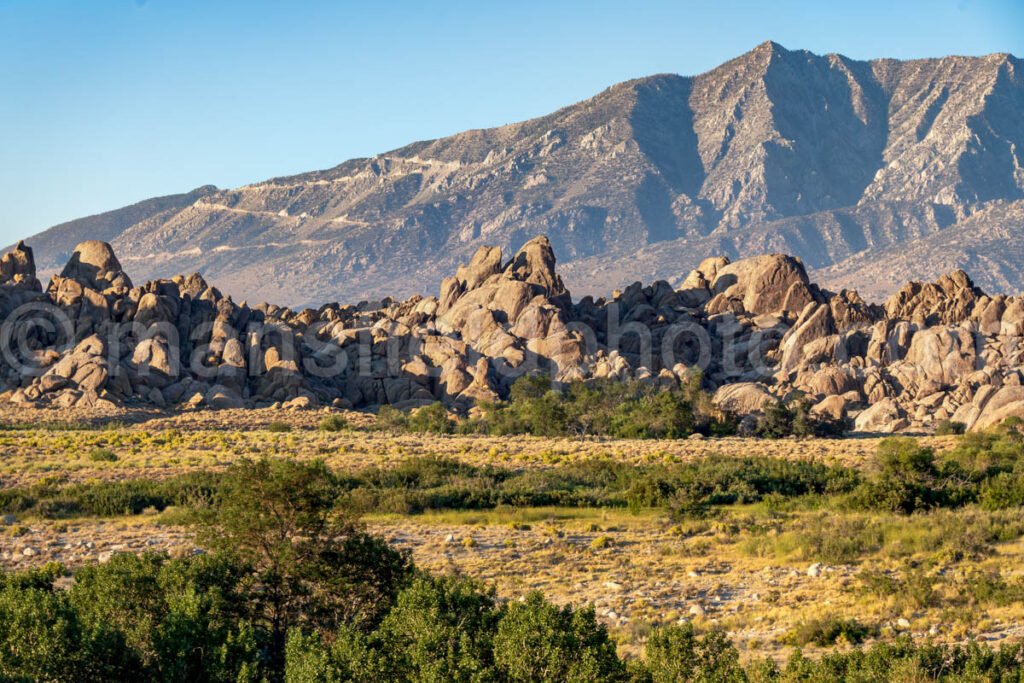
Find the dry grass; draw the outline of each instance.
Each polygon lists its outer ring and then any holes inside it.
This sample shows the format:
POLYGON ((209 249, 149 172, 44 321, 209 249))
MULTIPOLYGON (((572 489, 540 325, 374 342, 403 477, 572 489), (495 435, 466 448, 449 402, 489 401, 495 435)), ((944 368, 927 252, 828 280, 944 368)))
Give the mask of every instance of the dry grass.
MULTIPOLYGON (((8 488, 57 474, 71 481, 139 477, 158 478, 189 471, 223 468, 241 457, 280 456, 301 459, 322 459, 338 470, 357 470, 371 465, 386 466, 411 458, 429 456, 449 458, 475 465, 488 464, 520 468, 543 467, 604 457, 632 463, 684 462, 712 455, 813 459, 855 466, 868 462, 877 447, 878 437, 837 440, 767 440, 736 438, 692 439, 675 441, 466 436, 392 434, 367 430, 373 416, 351 411, 344 416, 356 429, 327 433, 316 428, 326 411, 285 412, 270 410, 241 411, 208 411, 139 419, 139 415, 119 415, 105 427, 86 429, 19 428, 0 431, 0 480, 8 488), (94 462, 88 455, 99 447, 116 453, 116 462, 94 462), (293 426, 290 432, 269 432, 266 426, 280 420, 293 426), (127 416, 138 421, 124 423, 127 416)), ((35 424, 58 421, 45 415, 49 411, 25 411, 0 416, 1 424, 35 424)), ((921 440, 941 451, 951 447, 956 437, 925 437, 921 440)), ((74 422, 74 414, 61 416, 61 423, 74 422)))
MULTIPOLYGON (((996 545, 992 553, 963 552, 967 533, 958 530, 980 511, 948 512, 914 518, 804 509, 781 512, 763 504, 726 510, 712 518, 672 524, 660 509, 633 513, 619 509, 513 508, 466 512, 434 512, 413 516, 371 514, 365 520, 371 529, 412 552, 417 564, 429 570, 462 572, 494 584, 501 596, 511 599, 537 588, 559 602, 592 603, 627 652, 636 652, 652 626, 684 620, 726 628, 748 656, 785 656, 787 635, 802 623, 821 616, 851 617, 877 628, 886 640, 907 629, 915 639, 957 642, 969 637, 1014 641, 1024 638, 1024 600, 966 599, 974 572, 987 571, 1012 584, 1023 580, 1024 542, 1019 538, 996 545), (914 596, 868 590, 864 576, 880 574, 894 577, 913 576, 926 604, 916 604, 914 596), (820 576, 808 576, 809 566, 822 561, 820 576), (828 545, 820 539, 848 539, 850 543, 828 545)), ((0 481, 5 488, 53 476, 69 480, 157 478, 188 471, 223 468, 241 457, 280 456, 302 459, 320 458, 341 471, 393 464, 415 457, 440 456, 469 463, 529 468, 603 457, 634 463, 680 462, 712 455, 817 459, 859 467, 871 461, 879 439, 761 441, 735 438, 674 441, 593 440, 394 435, 362 430, 323 432, 316 428, 324 412, 245 411, 161 416, 117 415, 117 420, 133 420, 104 429, 62 431, 40 427, 0 431, 0 481), (118 460, 97 462, 88 455, 98 447, 114 452, 118 460), (292 432, 270 433, 265 426, 276 419, 292 424, 292 432)), ((0 528, 0 564, 11 569, 57 560, 73 565, 104 559, 105 552, 192 551, 188 530, 174 525, 174 510, 120 519, 55 521, 26 518, 0 528)), ((46 421, 37 410, 28 415, 6 415, 6 424, 46 421)), ((955 437, 922 438, 941 452, 955 444, 955 437)), ((348 424, 366 427, 371 417, 349 412, 348 424)), ((1006 524, 1017 524, 1024 513, 1009 511, 1006 524)))

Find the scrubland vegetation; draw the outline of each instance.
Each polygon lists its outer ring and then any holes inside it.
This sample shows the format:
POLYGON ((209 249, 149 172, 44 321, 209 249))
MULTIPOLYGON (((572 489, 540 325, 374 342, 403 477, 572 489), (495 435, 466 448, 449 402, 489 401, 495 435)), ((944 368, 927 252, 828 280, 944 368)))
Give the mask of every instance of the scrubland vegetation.
MULTIPOLYGON (((867 468, 826 464, 820 461, 762 457, 706 457, 690 462, 633 465, 613 458, 590 459, 538 469, 470 464, 453 459, 430 457, 411 458, 389 467, 370 467, 338 475, 336 506, 358 512, 392 512, 413 514, 427 510, 485 509, 505 505, 524 507, 537 506, 665 508, 676 518, 701 517, 721 506, 765 502, 789 508, 906 513, 974 506, 989 512, 1024 506, 1024 437, 1012 423, 994 432, 963 436, 954 449, 940 456, 914 439, 896 437, 880 441, 874 461, 867 468)), ((221 476, 214 472, 198 472, 159 480, 133 479, 63 485, 52 481, 0 490, 0 512, 19 513, 31 511, 45 517, 106 516, 137 513, 144 509, 184 505, 218 487, 221 476)), ((118 457, 109 449, 97 449, 90 454, 91 461, 115 461, 118 457)))
MULTIPOLYGON (((631 439, 679 439, 693 435, 722 436, 735 434, 742 428, 737 418, 714 407, 708 394, 702 390, 700 373, 695 373, 677 388, 659 388, 646 383, 610 380, 576 381, 557 389, 547 375, 527 375, 517 380, 511 389, 509 400, 481 405, 476 415, 466 420, 454 421, 440 402, 408 414, 389 406, 382 406, 377 424, 381 429, 442 434, 532 435, 545 437, 592 436, 631 439)), ((841 436, 849 427, 846 421, 811 415, 809 403, 798 395, 785 402, 769 404, 764 413, 749 428, 749 436, 768 438, 841 436)))
MULTIPOLYGON (((58 564, 3 576, 0 597, 0 674, 7 680, 127 680, 452 681, 720 681, 875 680, 899 670, 916 680, 1018 680, 1022 650, 1009 645, 996 652, 980 644, 963 647, 921 646, 904 640, 810 660, 797 653, 782 665, 767 659, 741 662, 738 651, 721 630, 699 630, 692 624, 666 625, 650 632, 643 657, 624 659, 591 607, 555 606, 535 591, 509 603, 472 578, 434 575, 415 568, 407 555, 366 532, 340 501, 353 479, 336 476, 321 464, 301 464, 283 459, 241 462, 195 492, 184 518, 209 552, 173 560, 161 555, 115 555, 108 563, 78 568, 69 587, 58 585, 65 572, 58 564)), ((871 485, 829 468, 770 465, 749 476, 750 467, 720 468, 704 463, 673 473, 682 482, 703 472, 725 502, 735 502, 736 496, 796 498, 824 494, 837 481, 837 495, 871 485)), ((872 634, 871 626, 834 619, 805 623, 788 637, 796 645, 857 644, 872 634)), ((379 487, 429 491, 430 484, 460 475, 435 461, 391 473, 368 473, 362 481, 379 487)), ((915 581, 910 575, 902 579, 865 575, 865 591, 915 595, 922 590, 901 590, 898 581, 915 581)), ((987 462, 1006 443, 1004 435, 987 444, 970 443, 960 454, 987 462)), ((883 450, 882 462, 905 461, 912 448, 907 442, 892 442, 883 450)), ((579 478, 611 484, 614 470, 584 469, 579 478)), ((1010 588, 994 578, 975 599, 990 599, 1010 588)), ((650 471, 635 481, 650 481, 650 471)))
MULTIPOLYGON (((42 533, 67 534, 132 519, 155 530, 182 529, 194 540, 170 552, 111 552, 103 563, 45 564, 4 574, 0 594, 0 680, 12 680, 575 681, 1020 680, 1024 656, 1016 628, 1024 617, 1024 509, 1024 440, 1019 425, 939 440, 896 438, 869 443, 872 456, 801 458, 742 453, 773 441, 685 441, 687 448, 729 447, 731 455, 681 457, 650 449, 650 457, 624 457, 617 449, 648 442, 608 442, 605 454, 588 446, 573 456, 504 458, 500 453, 462 451, 491 437, 445 436, 387 437, 354 420, 326 416, 257 433, 272 444, 304 449, 305 457, 268 457, 234 436, 229 466, 162 470, 156 478, 133 466, 144 451, 208 444, 203 433, 60 427, 45 434, 9 432, 47 449, 62 439, 90 470, 119 476, 77 479, 43 478, 0 489, 0 513, 17 521, 0 528, 5 557, 42 533), (374 464, 363 455, 344 468, 345 457, 322 449, 362 435, 376 443, 408 444, 374 464)), ((812 449, 862 448, 859 441, 785 441, 789 450, 812 449)), ((418 419, 438 425, 438 413, 418 419)))

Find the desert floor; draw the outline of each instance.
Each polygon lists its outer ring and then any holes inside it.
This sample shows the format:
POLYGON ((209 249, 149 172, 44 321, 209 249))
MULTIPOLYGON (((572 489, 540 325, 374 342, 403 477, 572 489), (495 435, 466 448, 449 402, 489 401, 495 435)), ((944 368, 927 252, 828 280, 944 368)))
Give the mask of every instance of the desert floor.
MULTIPOLYGON (((1024 639, 1024 605, 1006 585, 1024 581, 1024 512, 965 509, 909 517, 761 504, 725 508, 708 518, 672 522, 663 509, 509 508, 400 515, 373 513, 363 519, 370 529, 411 552, 418 566, 440 572, 459 572, 492 584, 501 598, 515 599, 536 588, 560 603, 592 603, 626 653, 638 652, 651 626, 685 620, 726 629, 747 656, 785 656, 792 651, 792 633, 816 618, 851 618, 874 629, 870 639, 891 639, 904 634, 921 641, 960 642, 968 638, 1012 642, 1024 639), (999 541, 983 547, 972 539, 999 527, 999 541)), ((4 414, 0 437, 0 490, 50 483, 86 483, 98 480, 158 479, 190 471, 219 469, 242 457, 278 456, 325 460, 333 469, 354 471, 369 465, 387 467, 411 458, 432 456, 511 468, 543 468, 577 460, 612 458, 631 463, 679 462, 704 457, 754 456, 811 459, 869 468, 879 438, 771 441, 733 438, 647 441, 396 435, 358 429, 327 433, 316 428, 322 413, 268 411, 206 412, 172 416, 127 413, 108 416, 98 428, 80 429, 86 417, 37 411, 4 414), (105 448, 118 456, 113 462, 95 462, 89 453, 105 448), (271 432, 265 428, 275 420, 291 424, 291 432, 271 432)), ((174 554, 195 552, 193 540, 174 510, 149 510, 121 517, 56 519, 8 514, 0 528, 0 566, 9 571, 57 560, 69 567, 107 559, 115 552, 165 551, 174 554)), ((956 437, 918 437, 939 452, 954 446, 956 437)), ((353 427, 370 425, 373 416, 347 414, 353 427)))

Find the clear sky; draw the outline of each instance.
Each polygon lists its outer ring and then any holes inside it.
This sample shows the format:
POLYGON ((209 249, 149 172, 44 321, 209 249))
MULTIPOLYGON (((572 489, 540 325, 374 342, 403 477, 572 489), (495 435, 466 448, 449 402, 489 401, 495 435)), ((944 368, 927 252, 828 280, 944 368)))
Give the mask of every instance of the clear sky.
POLYGON ((0 0, 0 242, 7 243, 62 221, 116 208, 148 197, 185 191, 204 184, 230 187, 282 175, 330 167, 349 158, 383 152, 409 142, 533 117, 592 95, 618 81, 659 72, 698 74, 771 38, 789 48, 841 53, 854 58, 913 57, 1010 52, 1024 57, 1024 0, 862 0, 799 2, 794 0, 554 1, 489 2, 249 0, 0 0))

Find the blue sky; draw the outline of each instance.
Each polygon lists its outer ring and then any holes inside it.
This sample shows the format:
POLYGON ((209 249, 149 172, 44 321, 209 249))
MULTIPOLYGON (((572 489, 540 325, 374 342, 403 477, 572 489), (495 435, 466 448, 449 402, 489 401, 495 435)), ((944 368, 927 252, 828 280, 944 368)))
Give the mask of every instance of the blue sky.
POLYGON ((59 222, 209 183, 225 187, 331 166, 351 157, 372 155, 418 140, 530 118, 592 95, 618 81, 659 72, 700 73, 770 38, 791 49, 842 53, 853 58, 914 57, 1003 52, 1024 56, 1024 3, 1019 0, 848 0, 844 3, 749 0, 535 2, 357 2, 192 0, 0 0, 0 242, 8 243, 59 222))

